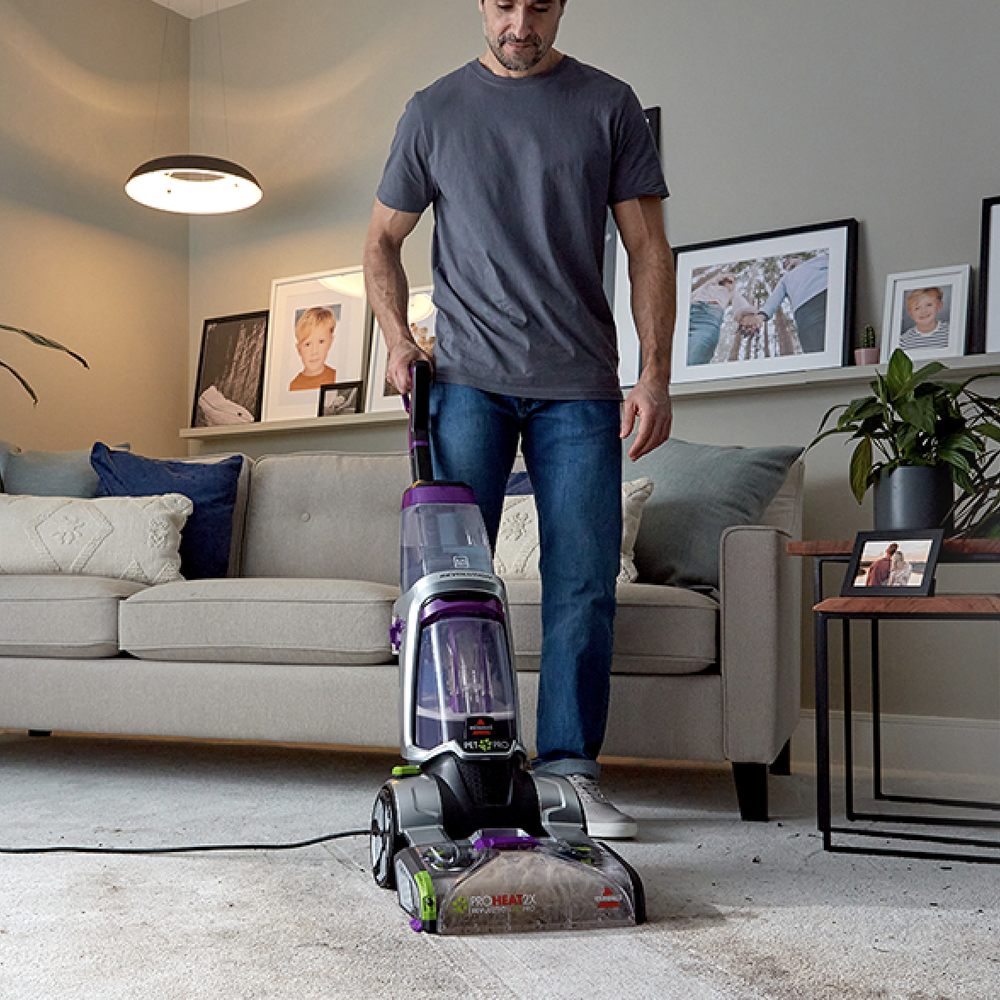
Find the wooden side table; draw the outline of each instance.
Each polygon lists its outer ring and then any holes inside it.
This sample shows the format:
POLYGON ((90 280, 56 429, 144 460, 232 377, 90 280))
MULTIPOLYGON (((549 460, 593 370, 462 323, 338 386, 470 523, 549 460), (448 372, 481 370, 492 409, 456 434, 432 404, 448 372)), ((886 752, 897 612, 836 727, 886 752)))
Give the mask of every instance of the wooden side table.
MULTIPOLYGON (((1000 838, 959 835, 968 827, 986 831, 1000 827, 1000 820, 993 818, 1000 809, 1000 803, 915 795, 911 796, 886 793, 882 786, 879 663, 879 622, 889 620, 1000 621, 1000 595, 984 594, 969 595, 947 594, 930 597, 822 597, 823 565, 827 562, 848 562, 853 546, 853 541, 789 543, 789 553, 814 559, 814 609, 816 710, 817 821, 826 851, 1000 863, 1000 838), (850 622, 868 621, 871 647, 873 800, 879 801, 963 808, 967 815, 921 815, 858 810, 855 805, 851 691, 850 622), (835 825, 831 805, 829 624, 839 619, 843 624, 845 815, 850 826, 835 825), (844 843, 835 839, 837 834, 890 841, 888 847, 844 843), (949 827, 960 833, 937 832, 949 827)), ((940 559, 949 562, 1000 562, 1000 540, 946 540, 940 559)), ((1000 654, 993 655, 1000 667, 1000 654)))

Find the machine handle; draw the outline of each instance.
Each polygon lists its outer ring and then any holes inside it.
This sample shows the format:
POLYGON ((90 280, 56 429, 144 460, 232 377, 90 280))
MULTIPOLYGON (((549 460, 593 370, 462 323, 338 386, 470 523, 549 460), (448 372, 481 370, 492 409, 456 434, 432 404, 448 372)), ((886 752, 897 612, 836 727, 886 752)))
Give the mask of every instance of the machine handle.
POLYGON ((411 389, 408 408, 409 418, 409 451, 411 471, 414 481, 432 482, 434 478, 430 447, 430 423, 429 412, 430 390, 433 377, 431 364, 427 361, 420 360, 412 363, 410 367, 411 389))

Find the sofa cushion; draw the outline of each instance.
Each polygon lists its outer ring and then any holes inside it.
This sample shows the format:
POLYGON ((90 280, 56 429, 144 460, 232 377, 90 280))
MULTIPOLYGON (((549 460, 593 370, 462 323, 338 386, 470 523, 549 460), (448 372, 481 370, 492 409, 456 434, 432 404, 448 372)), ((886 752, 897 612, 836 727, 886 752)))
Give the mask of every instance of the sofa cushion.
MULTIPOLYGON (((618 608, 614 631, 614 673, 652 674, 688 674, 701 672, 716 667, 718 604, 709 597, 690 590, 656 585, 625 583, 617 587, 618 608)), ((519 669, 537 670, 541 647, 540 582, 530 580, 510 580, 507 585, 515 647, 519 669)))
POLYGON ((370 580, 398 586, 400 574, 399 526, 402 493, 412 481, 406 455, 356 455, 325 452, 266 456, 254 462, 244 544, 243 576, 254 577, 319 577, 370 580))
POLYGON ((243 458, 237 454, 211 463, 154 459, 114 450, 99 442, 93 445, 90 461, 100 480, 100 494, 106 496, 142 496, 169 492, 183 494, 194 503, 194 511, 185 529, 181 544, 181 572, 187 580, 226 576, 229 567, 234 515, 243 458))
POLYGON ((388 638, 393 603, 398 596, 398 588, 376 583, 330 579, 263 578, 206 580, 165 585, 139 593, 122 605, 120 616, 120 640, 123 651, 145 659, 302 664, 376 664, 392 661, 388 638))
POLYGON ((787 477, 789 469, 802 452, 801 446, 754 447, 720 446, 691 443, 677 439, 671 439, 633 464, 626 458, 623 465, 628 475, 639 474, 653 478, 656 487, 645 508, 635 547, 635 560, 641 582, 687 587, 696 586, 718 587, 719 575, 719 547, 722 533, 728 526, 757 523, 787 477))
POLYGON ((26 574, 33 575, 64 574, 94 576, 132 580, 143 584, 163 583, 179 579, 181 531, 193 507, 189 498, 177 494, 142 497, 110 497, 89 499, 2 494, 0 500, 0 575, 26 574))
POLYGON ((0 576, 0 656, 15 657, 101 658, 117 656, 118 651, 118 610, 120 602, 143 589, 143 585, 135 582, 97 577, 40 575, 36 576, 0 576))
MULTIPOLYGON (((514 478, 527 474, 513 473, 507 487, 494 556, 495 571, 506 579, 539 579, 539 574, 540 543, 537 507, 531 488, 514 478)), ((634 481, 622 483, 622 532, 619 583, 634 581, 638 576, 633 560, 635 540, 638 532, 643 507, 653 489, 652 479, 644 478, 634 481)), ((602 525, 594 525, 594 530, 601 530, 602 525)))

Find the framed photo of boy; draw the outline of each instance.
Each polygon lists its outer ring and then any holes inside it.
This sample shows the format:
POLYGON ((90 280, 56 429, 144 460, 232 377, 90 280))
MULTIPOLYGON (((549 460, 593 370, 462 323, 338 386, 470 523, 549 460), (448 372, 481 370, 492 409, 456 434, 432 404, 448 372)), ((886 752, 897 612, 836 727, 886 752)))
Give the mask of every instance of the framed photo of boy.
POLYGON ((867 531, 858 533, 840 596, 927 596, 933 593, 934 575, 944 534, 943 529, 928 529, 867 531))
POLYGON ((887 277, 880 361, 887 361, 895 349, 900 347, 914 360, 964 355, 967 335, 971 269, 968 264, 952 267, 892 274, 887 277))
POLYGON ((362 267, 347 269, 273 280, 271 296, 271 334, 268 345, 264 395, 263 418, 267 422, 317 416, 322 385, 365 379, 368 315, 362 267))
POLYGON ((335 416, 361 412, 364 399, 362 391, 362 380, 324 385, 320 389, 318 416, 335 416))
POLYGON ((1000 353, 1000 196, 985 199, 983 203, 980 267, 979 308, 976 326, 976 340, 972 350, 979 352, 1000 353))
POLYGON ((847 360, 849 333, 853 326, 858 230, 857 220, 850 219, 679 247, 675 250, 678 308, 673 347, 673 382, 689 382, 842 366, 847 360))
MULTIPOLYGON (((376 320, 374 326, 368 382, 367 412, 403 411, 399 392, 386 380, 387 362, 387 349, 381 329, 376 320)), ((436 338, 437 309, 433 302, 433 290, 431 286, 410 289, 408 309, 408 321, 411 333, 418 346, 432 356, 436 338)))
POLYGON ((191 427, 221 426, 257 422, 261 417, 264 365, 268 323, 268 311, 261 311, 204 320, 191 420, 191 427))

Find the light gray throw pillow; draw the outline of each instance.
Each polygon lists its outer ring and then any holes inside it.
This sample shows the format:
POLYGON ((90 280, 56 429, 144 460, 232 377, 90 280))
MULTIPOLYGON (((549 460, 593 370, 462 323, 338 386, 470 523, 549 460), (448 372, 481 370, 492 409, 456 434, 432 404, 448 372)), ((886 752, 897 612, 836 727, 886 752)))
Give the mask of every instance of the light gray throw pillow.
POLYGON ((114 497, 91 499, 0 494, 0 574, 43 575, 70 574, 129 580, 150 585, 181 579, 179 550, 182 527, 193 510, 192 500, 178 493, 144 497, 114 497))
POLYGON ((651 477, 656 486, 644 509, 635 547, 635 562, 641 582, 687 587, 719 585, 719 549, 722 532, 729 526, 756 523, 780 488, 791 466, 804 450, 796 446, 755 447, 715 446, 672 439, 635 463, 624 457, 622 474, 630 479, 640 475, 651 477))

